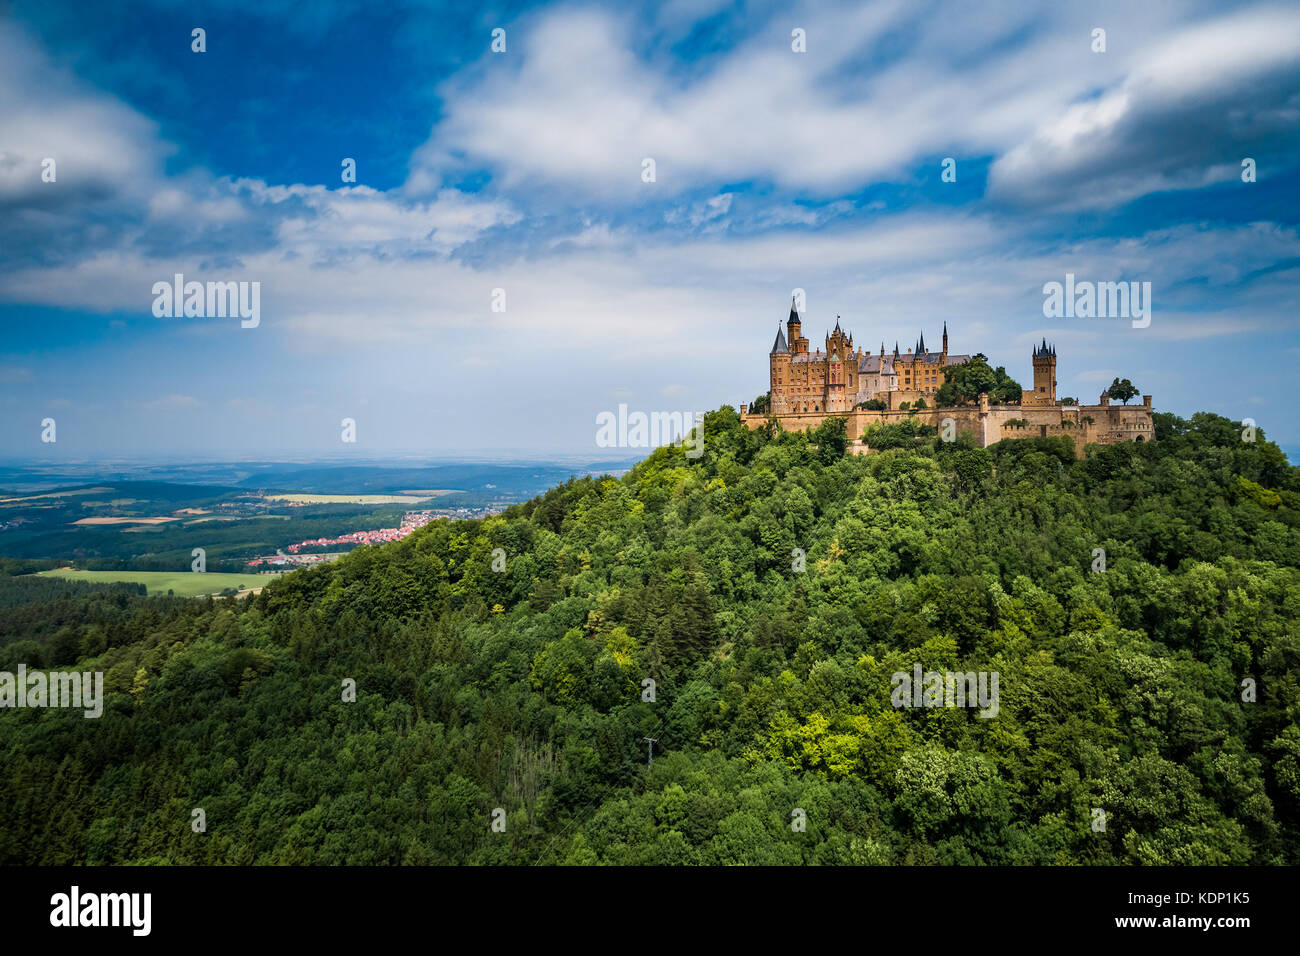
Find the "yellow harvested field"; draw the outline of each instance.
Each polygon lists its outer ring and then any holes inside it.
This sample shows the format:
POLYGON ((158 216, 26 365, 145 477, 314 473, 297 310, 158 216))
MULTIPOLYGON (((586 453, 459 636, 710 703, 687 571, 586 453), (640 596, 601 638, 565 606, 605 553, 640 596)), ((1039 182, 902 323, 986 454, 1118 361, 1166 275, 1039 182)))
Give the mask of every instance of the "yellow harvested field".
POLYGON ((153 517, 86 517, 71 523, 75 525, 102 525, 139 524, 154 525, 174 521, 178 519, 168 516, 157 516, 153 517))
POLYGON ((268 514, 263 515, 233 516, 217 516, 203 517, 191 519, 185 522, 186 526, 207 522, 227 522, 246 521, 267 519, 290 520, 291 515, 268 514))
POLYGON ((408 490, 404 489, 401 494, 429 497, 457 493, 458 489, 444 489, 408 490))
POLYGON ((327 494, 280 494, 278 495, 264 495, 265 500, 285 501, 295 504, 386 504, 390 503, 413 504, 425 499, 410 495, 363 495, 327 494))

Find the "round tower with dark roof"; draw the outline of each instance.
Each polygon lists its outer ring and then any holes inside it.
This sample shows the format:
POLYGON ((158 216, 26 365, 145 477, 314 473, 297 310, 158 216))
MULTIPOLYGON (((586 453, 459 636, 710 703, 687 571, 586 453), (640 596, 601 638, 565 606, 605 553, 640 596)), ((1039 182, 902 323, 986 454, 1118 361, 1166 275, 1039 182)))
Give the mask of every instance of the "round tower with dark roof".
MULTIPOLYGON (((770 397, 769 414, 784 414, 788 412, 787 390, 790 380, 790 354, 786 339, 779 324, 776 336, 770 355, 770 366, 769 387, 770 397)), ((797 321, 792 320, 797 328, 797 321)), ((792 310, 792 317, 796 314, 792 310)))
POLYGON ((1033 374, 1033 390, 1022 392, 1022 405, 1034 405, 1039 406, 1056 404, 1056 367, 1057 359, 1054 346, 1049 346, 1044 337, 1041 345, 1034 348, 1032 356, 1033 374))

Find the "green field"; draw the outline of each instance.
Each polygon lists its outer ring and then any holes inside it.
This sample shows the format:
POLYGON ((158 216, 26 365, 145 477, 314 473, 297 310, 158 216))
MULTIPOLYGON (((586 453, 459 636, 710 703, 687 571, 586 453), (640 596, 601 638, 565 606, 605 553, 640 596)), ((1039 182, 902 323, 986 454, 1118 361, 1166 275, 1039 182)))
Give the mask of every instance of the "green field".
POLYGON ((259 574, 207 572, 203 573, 187 572, 123 571, 92 571, 69 569, 56 569, 39 573, 43 576, 54 576, 99 583, 132 582, 145 584, 150 595, 165 594, 170 590, 177 596, 195 596, 218 593, 228 588, 248 589, 264 587, 276 576, 259 574))

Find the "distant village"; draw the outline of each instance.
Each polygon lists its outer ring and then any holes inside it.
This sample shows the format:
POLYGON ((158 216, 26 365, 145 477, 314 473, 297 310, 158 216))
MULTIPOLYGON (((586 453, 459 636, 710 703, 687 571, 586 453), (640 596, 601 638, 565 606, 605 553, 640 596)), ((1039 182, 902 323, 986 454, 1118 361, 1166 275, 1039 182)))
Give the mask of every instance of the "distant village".
POLYGON ((456 508, 407 512, 403 515, 399 527, 350 532, 337 537, 309 539, 288 546, 288 551, 279 551, 275 554, 251 559, 248 563, 249 568, 266 568, 262 573, 269 573, 272 568, 311 566, 331 562, 343 556, 348 551, 309 551, 303 550, 344 546, 375 545, 401 540, 434 520, 481 518, 497 513, 502 509, 480 507, 476 508, 456 508))

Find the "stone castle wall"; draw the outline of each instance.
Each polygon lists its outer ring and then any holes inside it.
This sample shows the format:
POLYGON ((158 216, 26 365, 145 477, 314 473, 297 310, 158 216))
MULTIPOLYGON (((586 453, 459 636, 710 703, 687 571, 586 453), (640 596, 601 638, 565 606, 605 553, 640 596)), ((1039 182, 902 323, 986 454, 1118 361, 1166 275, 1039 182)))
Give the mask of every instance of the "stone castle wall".
MULTIPOLYGON (((847 418, 847 434, 851 442, 858 440, 869 425, 898 423, 914 417, 919 423, 942 429, 944 419, 953 419, 957 433, 969 432, 979 447, 987 447, 1004 438, 1071 436, 1074 440, 1076 453, 1081 458, 1086 444, 1112 444, 1122 441, 1154 441, 1151 396, 1144 396, 1142 405, 1112 405, 1104 395, 1100 404, 1088 406, 1045 406, 989 405, 985 395, 977 405, 902 411, 895 405, 916 400, 907 393, 890 393, 891 409, 886 411, 855 410, 850 412, 771 415, 748 413, 747 406, 741 405, 742 423, 756 429, 773 418, 787 431, 805 431, 816 428, 829 417, 847 418)), ((852 449, 855 454, 868 453, 871 449, 859 444, 852 449)))

